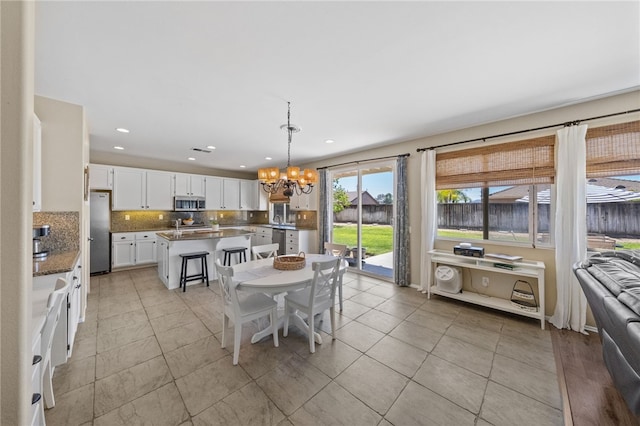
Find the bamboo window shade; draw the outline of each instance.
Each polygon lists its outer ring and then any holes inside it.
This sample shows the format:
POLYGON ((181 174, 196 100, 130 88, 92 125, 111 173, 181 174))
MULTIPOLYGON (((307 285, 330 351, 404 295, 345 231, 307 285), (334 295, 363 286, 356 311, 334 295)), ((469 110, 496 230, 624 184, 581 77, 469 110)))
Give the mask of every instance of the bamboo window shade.
POLYGON ((640 174, 640 120, 629 122, 587 129, 586 137, 586 173, 589 178, 640 174))
POLYGON ((555 175, 554 158, 555 135, 513 142, 436 154, 436 189, 453 189, 481 187, 523 185, 534 184, 553 184, 555 175))

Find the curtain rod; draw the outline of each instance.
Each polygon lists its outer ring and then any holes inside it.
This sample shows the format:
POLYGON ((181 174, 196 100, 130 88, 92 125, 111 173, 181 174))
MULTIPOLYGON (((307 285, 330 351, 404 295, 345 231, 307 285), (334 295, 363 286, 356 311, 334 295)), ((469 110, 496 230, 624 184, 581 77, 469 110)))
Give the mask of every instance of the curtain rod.
POLYGON ((479 141, 485 141, 489 139, 515 135, 530 132, 564 126, 576 125, 584 121, 588 121, 633 113, 640 112, 640 108, 632 110, 615 113, 593 117, 545 126, 523 130, 505 133, 501 134, 478 138, 461 141, 438 145, 431 147, 423 148, 419 148, 415 151, 420 152, 433 149, 479 141))
POLYGON ((326 169, 332 167, 336 167, 351 164, 357 164, 385 159, 393 158, 406 157, 410 156, 410 153, 406 153, 404 154, 396 155, 381 157, 370 159, 357 161, 353 161, 336 164, 331 165, 317 168, 317 170, 319 170, 326 169))

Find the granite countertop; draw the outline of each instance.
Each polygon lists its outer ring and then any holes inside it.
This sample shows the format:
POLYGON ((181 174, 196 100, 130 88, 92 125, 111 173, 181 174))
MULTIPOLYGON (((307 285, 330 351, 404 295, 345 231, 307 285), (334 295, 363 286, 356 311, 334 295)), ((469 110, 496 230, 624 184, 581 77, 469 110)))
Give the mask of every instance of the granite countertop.
MULTIPOLYGON (((144 228, 132 230, 130 229, 123 230, 113 229, 109 232, 114 233, 143 232, 163 232, 167 233, 171 232, 175 230, 175 226, 173 227, 151 228, 144 228)), ((183 232, 189 232, 195 229, 211 229, 211 225, 205 225, 201 224, 199 225, 181 225, 179 230, 183 232)), ((245 227, 247 228, 259 226, 267 226, 269 225, 247 224, 243 224, 239 225, 220 225, 220 229, 223 230, 226 228, 234 228, 245 227)))
POLYGON ((236 229, 222 229, 218 231, 182 231, 180 235, 175 235, 174 232, 163 232, 156 234, 160 237, 170 241, 202 240, 203 239, 217 239, 252 235, 254 232, 245 231, 236 229))
POLYGON ((72 270, 80 254, 80 250, 69 250, 71 251, 57 252, 51 252, 46 258, 40 259, 33 259, 33 277, 61 273, 65 273, 72 270))

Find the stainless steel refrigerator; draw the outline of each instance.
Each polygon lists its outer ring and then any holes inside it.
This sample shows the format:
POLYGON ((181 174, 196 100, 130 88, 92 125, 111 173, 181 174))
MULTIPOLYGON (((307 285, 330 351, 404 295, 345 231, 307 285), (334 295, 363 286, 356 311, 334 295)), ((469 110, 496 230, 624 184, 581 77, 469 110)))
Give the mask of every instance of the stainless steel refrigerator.
POLYGON ((90 197, 90 274, 110 272, 111 265, 110 234, 110 192, 91 192, 90 197))

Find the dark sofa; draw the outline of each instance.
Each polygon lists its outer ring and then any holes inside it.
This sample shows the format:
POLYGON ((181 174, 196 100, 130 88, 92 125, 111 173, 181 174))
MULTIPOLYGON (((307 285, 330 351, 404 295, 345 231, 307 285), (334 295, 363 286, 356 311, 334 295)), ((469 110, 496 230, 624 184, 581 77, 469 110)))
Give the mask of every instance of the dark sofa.
POLYGON ((636 415, 640 415, 640 250, 620 250, 596 253, 585 262, 575 264, 573 268, 593 313, 602 343, 604 360, 616 387, 620 391, 631 411, 636 415))

